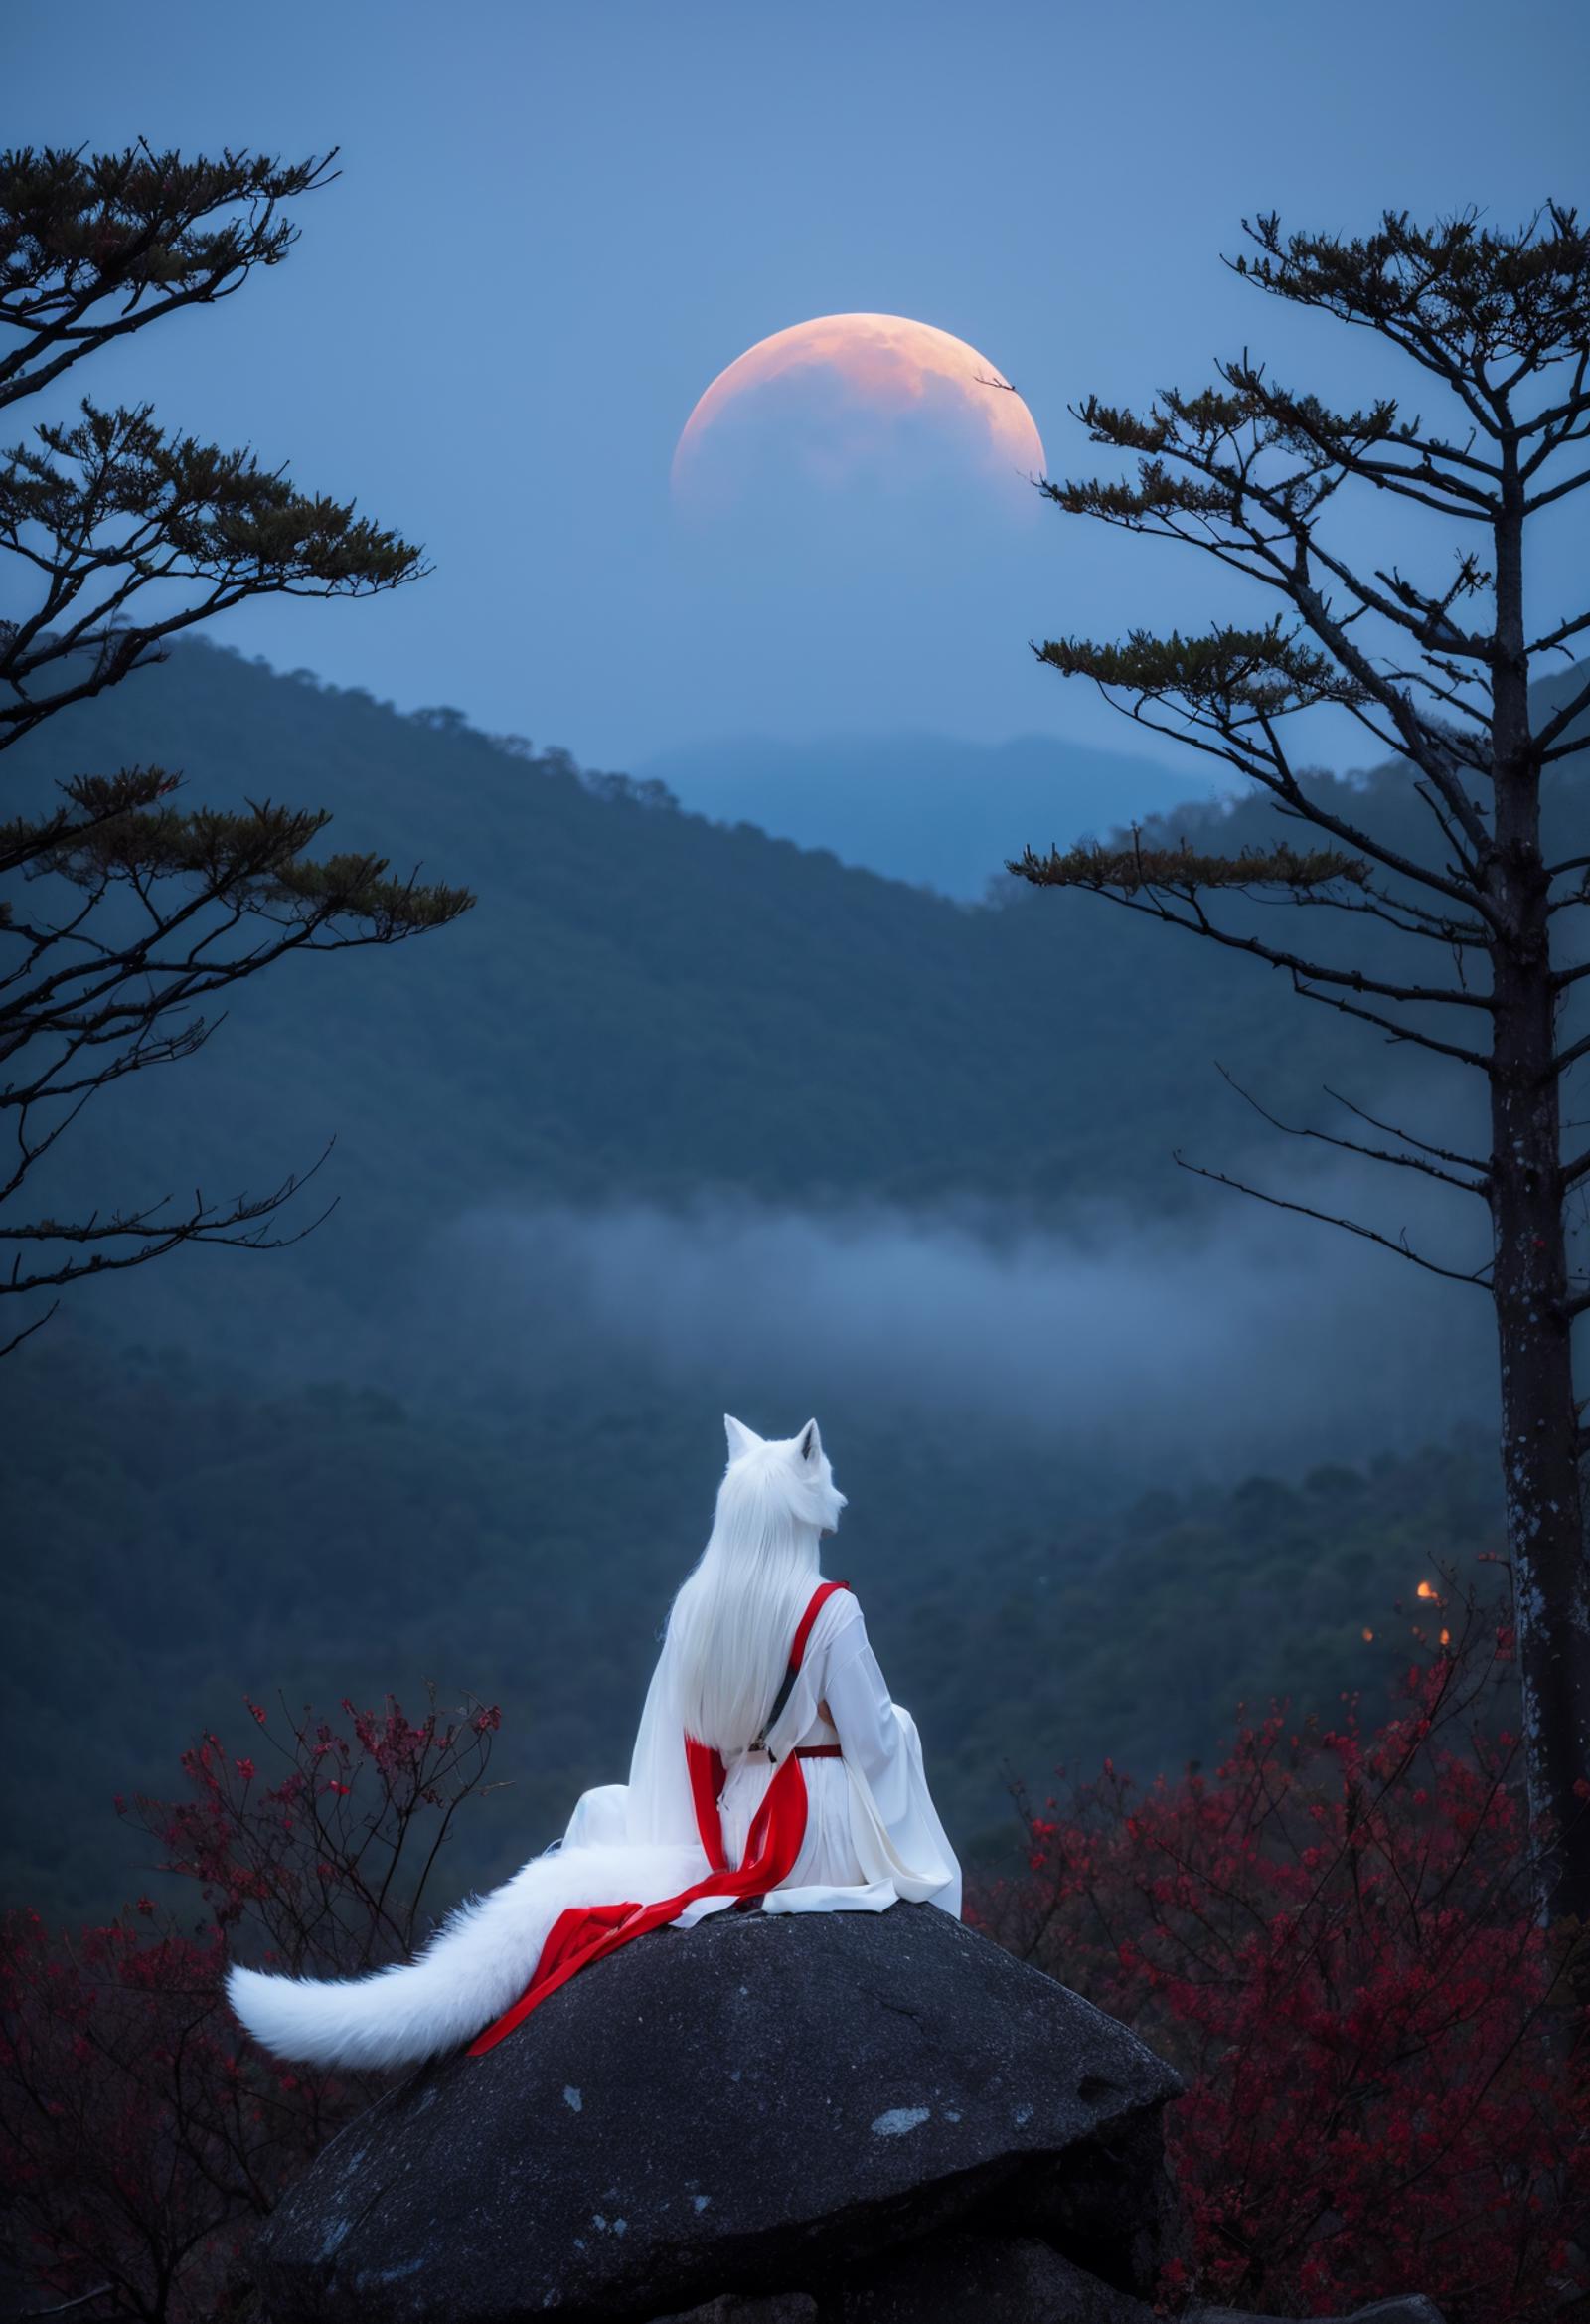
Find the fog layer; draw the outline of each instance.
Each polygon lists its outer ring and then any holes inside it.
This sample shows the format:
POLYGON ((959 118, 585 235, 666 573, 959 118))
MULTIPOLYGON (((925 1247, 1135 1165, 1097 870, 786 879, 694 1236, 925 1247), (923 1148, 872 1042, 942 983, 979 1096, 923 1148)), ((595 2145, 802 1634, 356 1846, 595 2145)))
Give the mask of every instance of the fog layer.
MULTIPOLYGON (((924 1422, 1069 1445, 1131 1478, 1288 1469, 1442 1437, 1456 1423, 1489 1420, 1496 1397, 1489 1302, 1473 1288, 1437 1280, 1363 1241, 1233 1198, 1228 1212, 1146 1225, 1102 1208, 1072 1228, 982 1233, 981 1222, 872 1209, 820 1214, 716 1204, 678 1215, 640 1204, 585 1213, 559 1208, 473 1214, 440 1238, 415 1286, 420 1361, 454 1383, 528 1383, 595 1364, 672 1381, 765 1427, 793 1428, 814 1408, 841 1440, 846 1408, 917 1411, 924 1422)), ((1324 1208, 1352 1196, 1331 1180, 1310 1190, 1324 1208)))

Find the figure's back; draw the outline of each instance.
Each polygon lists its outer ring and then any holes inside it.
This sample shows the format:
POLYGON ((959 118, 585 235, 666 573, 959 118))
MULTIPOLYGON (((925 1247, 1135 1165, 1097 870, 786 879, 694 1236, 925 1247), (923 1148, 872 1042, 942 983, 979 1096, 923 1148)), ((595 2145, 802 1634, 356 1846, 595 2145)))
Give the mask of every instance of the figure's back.
POLYGON ((600 1786, 580 1799, 559 1847, 531 1859, 511 1882, 457 1909, 414 1963, 360 1980, 319 1982, 233 1968, 228 1993, 251 2033, 279 2056, 334 2067, 393 2067, 456 2048, 490 2049, 580 1971, 654 1927, 688 1927, 723 1909, 756 1905, 768 1912, 881 1910, 903 1898, 959 1912, 960 1873, 929 1793, 914 1722, 888 1695, 853 1592, 820 1577, 820 1543, 843 1507, 813 1421, 794 1438, 767 1443, 730 1420, 730 1456, 708 1549, 676 1599, 636 1740, 629 1783, 600 1786))

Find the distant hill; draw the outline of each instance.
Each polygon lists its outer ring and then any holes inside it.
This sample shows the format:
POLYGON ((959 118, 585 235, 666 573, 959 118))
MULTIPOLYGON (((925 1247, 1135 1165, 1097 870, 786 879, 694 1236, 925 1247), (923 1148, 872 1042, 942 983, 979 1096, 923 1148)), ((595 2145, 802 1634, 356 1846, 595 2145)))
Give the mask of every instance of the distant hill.
MULTIPOLYGON (((970 1838, 998 1818, 1003 1758, 1040 1776, 1053 1756, 1113 1751, 1149 1766, 1208 1744, 1236 1695, 1286 1686, 1330 1707, 1394 1664, 1401 1633, 1380 1622, 1431 1560, 1491 1541, 1495 1523, 1490 1444, 1363 1473, 1325 1469, 1301 1487, 1198 1476, 1168 1442, 1151 1394, 1069 1444, 904 1395, 885 1275, 874 1270, 877 1354, 844 1398, 827 1399, 810 1335, 759 1382, 615 1343, 576 1348, 553 1296, 488 1315, 479 1265, 443 1331, 413 1279, 450 1263, 444 1231, 469 1211, 592 1213, 599 1240, 630 1197, 671 1219, 698 1205, 708 1232, 743 1201, 798 1212, 952 1209, 998 1233, 1106 1201, 1119 1221, 1153 1221, 1201 1193, 1170 1149, 1238 1156, 1256 1133, 1213 1066, 1223 1064, 1287 1118, 1323 1111, 1322 1080, 1370 1105, 1394 1083, 1398 1119, 1419 1117, 1423 1062, 1298 1002, 1282 979, 1089 898, 1019 888, 976 909, 745 828, 718 827, 619 778, 492 740, 452 710, 403 718, 360 694, 192 646, 80 713, 53 721, 5 764, 26 783, 126 761, 185 768, 195 798, 270 797, 331 806, 337 845, 382 845, 477 887, 480 907, 458 927, 391 953, 291 964, 238 995, 230 1021, 197 1059, 132 1081, 89 1108, 65 1149, 52 1204, 228 1191, 335 1149, 323 1178, 343 1206, 296 1249, 193 1254, 79 1294, 0 1376, 16 1687, 12 1752, 37 1770, 3 1876, 10 1893, 99 1903, 106 1865, 96 1803, 107 1790, 153 1780, 201 1718, 225 1716, 245 1685, 332 1696, 430 1678, 502 1694, 520 1782, 497 1838, 504 1866, 547 1837, 580 1781, 614 1771, 667 1592, 696 1554, 710 1499, 717 1413, 729 1399, 754 1422, 792 1426, 818 1401, 853 1504, 844 1563, 865 1593, 900 1697, 922 1715, 935 1781, 970 1838)), ((1203 1351, 1202 1315, 1152 1275, 1181 1229, 1147 1239, 1137 1289, 1119 1317, 1082 1306, 1081 1344, 1055 1351, 1067 1312, 1029 1335, 1038 1388, 1103 1361, 1094 1328, 1167 1344, 1192 1383, 1203 1351)), ((950 1304, 913 1333, 955 1351, 963 1372, 1017 1319, 950 1304)), ((1307 1404, 1346 1358, 1305 1297, 1286 1386, 1307 1404)), ((1354 814, 1410 836, 1424 812, 1394 767, 1341 797, 1354 814)), ((1263 807, 1189 810, 1169 827, 1223 844, 1273 834, 1263 807)), ((1251 1363, 1253 1465, 1270 1468, 1280 1384, 1251 1363)), ((1362 930, 1307 914, 1310 938, 1346 951, 1362 930)), ((1564 782, 1558 814, 1590 853, 1590 817, 1564 782)), ((1440 1381, 1449 1348, 1433 1336, 1423 1371, 1440 1381)), ((1271 1174, 1297 1168, 1297 1147, 1271 1146, 1271 1174)))
MULTIPOLYGON (((403 716, 368 696, 196 643, 98 699, 52 720, 3 765, 7 793, 38 796, 69 773, 149 761, 184 771, 194 800, 276 799, 333 810, 332 846, 381 847, 397 864, 476 887, 480 906, 458 926, 399 948, 285 963, 230 996, 228 1021, 199 1057, 103 1093, 63 1141, 51 1178, 28 1192, 59 1216, 198 1185, 216 1199, 275 1184, 335 1142, 315 1194, 339 1199, 338 1215, 302 1247, 263 1261, 213 1252, 157 1270, 159 1331, 182 1334, 173 1299, 198 1318, 229 1316, 242 1276, 257 1313, 301 1287, 379 1317, 393 1276, 462 1214, 548 1202, 684 1204, 716 1194, 781 1206, 974 1207, 1001 1220, 1053 1219, 1102 1200, 1136 1214, 1176 1212, 1216 1196, 1174 1166, 1178 1147, 1225 1163, 1273 1137, 1219 1077, 1217 1063, 1286 1119, 1329 1117, 1326 1082, 1363 1102, 1435 1087, 1449 1127, 1461 1078, 1293 998, 1284 978, 1095 898, 1007 886, 998 904, 968 907, 761 833, 681 812, 660 785, 580 772, 568 755, 478 733, 452 708, 403 716)), ((1414 848, 1428 847, 1426 815, 1403 766, 1337 789, 1345 809, 1414 848)), ((1423 947, 1341 913, 1310 913, 1307 937, 1328 956, 1427 968, 1423 947)), ((1195 805, 1153 828, 1232 847, 1274 839, 1275 813, 1257 799, 1231 809, 1195 805)), ((1557 784, 1566 852, 1590 853, 1590 820, 1577 782, 1557 784)), ((144 1287, 80 1295, 151 1329, 144 1287)), ((1247 907, 1272 931, 1285 903, 1247 907)), ((1069 836, 1063 803, 1036 828, 1069 836)), ((1035 827, 1012 815, 1013 848, 1035 827)))
MULTIPOLYGON (((235 1750, 254 1745, 241 1698, 325 1708, 394 1688, 410 1704, 433 1679, 450 1703, 466 1688, 504 1706, 499 1774, 512 1784, 441 1874, 447 1896, 499 1879, 556 1834, 584 1785, 621 1777, 667 1601, 702 1542, 712 1480, 699 1411, 662 1386, 553 1383, 503 1415, 409 1406, 391 1396, 332 1385, 253 1396, 177 1355, 109 1357, 69 1328, 35 1343, 28 1365, 0 1367, 0 1424, 10 1521, 4 1589, 9 1671, 0 1740, 20 1779, 0 1842, 0 1902, 97 1915, 149 1883, 148 1851, 114 1821, 112 1795, 179 1787, 178 1752, 205 1722, 235 1750)), ((1215 1748, 1243 1698, 1261 1708, 1275 1691, 1334 1720, 1344 1690, 1360 1690, 1370 1718, 1411 1654, 1405 1602, 1441 1561, 1485 1581, 1473 1556, 1502 1538, 1495 1447, 1483 1437, 1283 1482, 1272 1476, 1145 1493, 1125 1475, 1113 1494, 1068 1461, 975 1431, 902 1442, 887 1413, 857 1408, 837 1426, 836 1463, 853 1505, 842 1524, 836 1569, 854 1579, 891 1686, 920 1722, 934 1790, 958 1844, 1000 1851, 1014 1832, 1004 1782, 1014 1767, 1043 1796, 1056 1760, 1091 1770, 1106 1753, 1142 1777, 1215 1748)))
POLYGON ((731 738, 675 749, 645 760, 636 773, 663 782, 687 809, 725 824, 745 821, 806 848, 829 850, 842 861, 969 901, 980 900, 1008 858, 1029 842, 1038 847, 1201 804, 1214 788, 1208 779, 1142 757, 1035 735, 989 746, 928 734, 831 735, 796 744, 762 736, 731 738))
POLYGON ((420 1237, 472 1205, 552 1196, 589 1202, 629 1193, 673 1201, 723 1188, 778 1202, 981 1200, 1044 1212, 1106 1191, 1157 1206, 1188 1199, 1169 1150, 1211 1113, 1247 1134, 1211 1061, 1250 1071, 1283 1103, 1316 1086, 1323 1060, 1357 1050, 1322 1012, 1299 1011, 1246 965, 1082 898, 1022 893, 1010 909, 970 909, 742 827, 727 830, 654 802, 618 777, 583 779, 565 754, 516 755, 445 711, 405 718, 370 699, 195 644, 96 701, 54 719, 5 763, 35 789, 74 770, 142 761, 184 770, 194 799, 279 798, 335 810, 331 845, 383 845, 398 866, 472 884, 481 903, 461 925, 398 950, 287 963, 231 997, 229 1020, 202 1055, 174 1070, 136 1078, 95 1101, 65 1143, 51 1204, 147 1197, 171 1185, 257 1186, 338 1142, 321 1182, 344 1206, 301 1262, 374 1288, 420 1237))
MULTIPOLYGON (((779 1201, 977 1199, 1048 1211, 1103 1192, 1160 1207, 1188 1199, 1170 1149, 1205 1131, 1246 1137, 1249 1119, 1213 1071, 1216 1058, 1282 1106, 1306 1102, 1345 1061, 1359 1087, 1408 1067, 1237 959, 1090 898, 1013 890, 1001 909, 968 908, 740 826, 726 829, 675 809, 619 777, 583 778, 565 753, 525 754, 472 730, 456 710, 404 717, 365 696, 193 644, 98 700, 53 720, 5 762, 8 785, 136 760, 183 769, 194 799, 273 798, 333 809, 332 845, 381 845, 398 866, 473 884, 480 907, 462 925, 392 952, 288 963, 232 997, 230 1021, 200 1058, 99 1098, 68 1140, 64 1201, 86 1188, 259 1182, 339 1139, 327 1181, 383 1244, 482 1200, 553 1194, 584 1201, 629 1192, 671 1200, 724 1187, 779 1201)), ((1216 808, 1189 809, 1173 826, 1234 844, 1275 833, 1275 816, 1257 802, 1222 820, 1216 808)), ((1424 813, 1395 769, 1348 803, 1395 830, 1424 813)), ((1345 933, 1310 915, 1315 940, 1341 945, 1345 933)), ((1013 846, 1034 828, 1026 814, 1012 818, 1013 846)), ((1059 808, 1040 828, 1068 837, 1059 808)))

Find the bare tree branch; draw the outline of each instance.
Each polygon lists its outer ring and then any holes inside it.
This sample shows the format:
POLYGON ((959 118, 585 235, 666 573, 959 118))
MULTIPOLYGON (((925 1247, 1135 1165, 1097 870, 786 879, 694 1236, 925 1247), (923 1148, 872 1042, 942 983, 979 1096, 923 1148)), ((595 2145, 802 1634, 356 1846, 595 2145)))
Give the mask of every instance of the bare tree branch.
POLYGON ((1179 1149, 1172 1157, 1180 1168, 1273 1207, 1301 1215, 1338 1228, 1376 1245, 1434 1274, 1452 1280, 1490 1288, 1491 1263, 1470 1271, 1448 1268, 1417 1253, 1407 1242, 1405 1229, 1400 1238, 1391 1238, 1346 1217, 1330 1214, 1296 1200, 1275 1196, 1226 1174, 1188 1161, 1179 1149))
POLYGON ((1342 1151, 1394 1166, 1415 1171, 1470 1194, 1485 1195, 1489 1190, 1489 1177, 1482 1171, 1479 1180, 1463 1178, 1420 1155, 1403 1155, 1310 1127, 1287 1123, 1271 1112, 1216 1060, 1216 1069, 1232 1089, 1270 1126, 1288 1135, 1318 1141, 1342 1151))

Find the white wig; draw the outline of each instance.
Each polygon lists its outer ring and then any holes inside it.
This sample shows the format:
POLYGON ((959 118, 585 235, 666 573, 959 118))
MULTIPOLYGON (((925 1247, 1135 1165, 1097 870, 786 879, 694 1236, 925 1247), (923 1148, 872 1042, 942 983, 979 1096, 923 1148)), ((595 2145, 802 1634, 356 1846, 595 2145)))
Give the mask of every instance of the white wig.
POLYGON ((767 1440, 725 1413, 729 1461, 718 1491, 714 1527, 701 1559, 676 1597, 667 1630, 674 1657, 686 1733, 728 1755, 752 1745, 774 1704, 795 1627, 820 1577, 820 1535, 836 1527, 846 1497, 836 1489, 815 1418, 788 1440, 767 1440))

